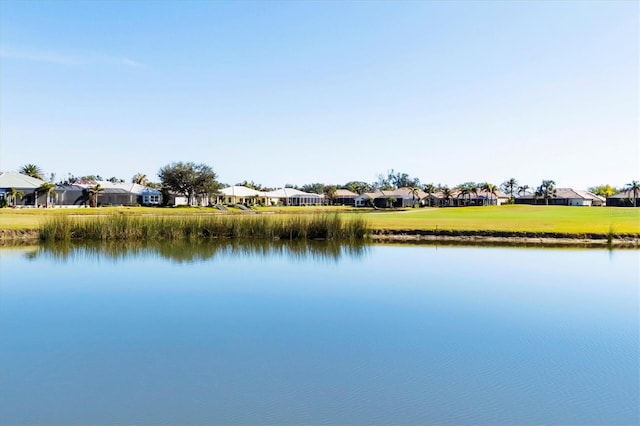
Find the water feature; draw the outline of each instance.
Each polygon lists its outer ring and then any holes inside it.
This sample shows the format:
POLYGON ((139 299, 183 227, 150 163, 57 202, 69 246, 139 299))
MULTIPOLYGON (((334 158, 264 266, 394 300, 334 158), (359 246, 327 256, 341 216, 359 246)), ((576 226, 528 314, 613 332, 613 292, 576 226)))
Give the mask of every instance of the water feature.
POLYGON ((331 244, 207 244, 60 246, 1 249, 0 254, 0 424, 611 424, 638 424, 639 387, 639 251, 412 246, 396 245, 346 246, 331 244))

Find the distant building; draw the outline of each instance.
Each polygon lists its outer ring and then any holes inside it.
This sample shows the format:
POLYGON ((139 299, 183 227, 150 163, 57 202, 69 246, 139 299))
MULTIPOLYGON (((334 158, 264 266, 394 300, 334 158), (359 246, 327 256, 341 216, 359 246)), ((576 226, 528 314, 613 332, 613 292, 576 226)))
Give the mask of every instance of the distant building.
POLYGON ((56 188, 56 204, 60 206, 88 205, 90 188, 99 185, 102 190, 97 195, 97 202, 98 206, 132 206, 136 205, 151 206, 161 205, 162 199, 161 191, 157 189, 134 183, 115 183, 108 181, 81 181, 70 185, 58 185, 56 188))
MULTIPOLYGON (((634 207, 634 193, 630 190, 626 190, 628 191, 623 191, 611 196, 606 198, 606 205, 616 207, 634 207)), ((635 206, 640 208, 640 193, 636 193, 635 206)))
POLYGON ((22 192, 22 196, 10 201, 10 205, 36 207, 45 205, 47 194, 43 193, 37 193, 36 189, 46 182, 45 181, 15 172, 0 172, 0 200, 9 200, 12 189, 22 192))
POLYGON ((355 200, 359 195, 347 189, 337 189, 334 195, 332 202, 335 205, 355 206, 355 200))
POLYGON ((575 190, 571 188, 557 188, 556 191, 555 197, 549 198, 548 201, 541 197, 537 197, 532 194, 515 198, 515 204, 546 205, 585 206, 601 206, 608 204, 605 198, 597 195, 588 191, 580 190, 575 190))

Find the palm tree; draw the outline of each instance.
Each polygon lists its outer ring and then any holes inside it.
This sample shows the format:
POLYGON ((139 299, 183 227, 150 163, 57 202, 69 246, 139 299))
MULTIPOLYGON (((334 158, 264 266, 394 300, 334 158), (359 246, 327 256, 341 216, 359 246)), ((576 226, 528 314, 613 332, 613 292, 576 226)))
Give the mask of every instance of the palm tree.
POLYGON ((56 186, 53 183, 45 182, 40 187, 36 189, 35 193, 36 201, 37 199, 38 193, 46 193, 46 207, 49 208, 50 206, 51 197, 51 193, 54 192, 56 186))
POLYGON ((423 188, 424 192, 427 193, 429 201, 429 205, 431 208, 432 204, 432 197, 434 193, 435 193, 437 189, 436 186, 430 183, 431 184, 425 184, 423 188))
POLYGON ((418 197, 420 189, 419 188, 415 186, 412 186, 407 188, 412 197, 412 207, 415 208, 416 206, 416 198, 418 197))
MULTIPOLYGON (((467 185, 461 184, 455 188, 458 192, 457 196, 455 197, 459 200, 462 196, 463 201, 463 203, 466 197, 469 193, 469 189, 467 185)), ((459 206, 459 201, 458 204, 459 206)))
POLYGON ((522 185, 517 188, 517 194, 521 196, 527 195, 527 194, 531 188, 527 185, 522 185))
POLYGON ((514 197, 514 193, 518 187, 518 183, 516 179, 515 178, 511 178, 501 184, 501 189, 502 187, 503 191, 510 195, 510 201, 513 202, 514 197))
POLYGON ((24 192, 20 190, 14 189, 16 188, 10 188, 8 193, 9 195, 11 205, 14 207, 16 206, 18 198, 22 198, 24 196, 24 192))
POLYGON ((27 164, 23 166, 22 166, 19 171, 20 173, 38 179, 43 180, 43 171, 41 168, 34 164, 27 164))
POLYGON ((447 186, 443 186, 441 189, 441 191, 443 199, 447 205, 450 205, 450 201, 452 198, 452 191, 447 186))
POLYGON ((146 185, 148 182, 147 176, 146 175, 141 173, 137 173, 137 174, 133 176, 132 180, 132 184, 133 183, 141 185, 146 185))
MULTIPOLYGON (((488 197, 488 201, 490 201, 493 199, 492 196, 496 196, 497 198, 497 191, 498 189, 496 185, 487 182, 482 185, 482 190, 486 192, 488 197)), ((492 204, 490 203, 489 203, 487 204, 492 204)))
POLYGON ((473 194, 477 204, 478 193, 479 189, 479 185, 474 183, 471 183, 467 186, 469 186, 469 202, 471 199, 471 195, 473 194))
POLYGON ((104 188, 99 184, 97 184, 93 186, 88 188, 89 194, 89 199, 90 207, 97 207, 98 203, 98 199, 99 193, 104 192, 104 188))
POLYGON ((540 198, 545 198, 545 204, 548 205, 549 203, 549 199, 556 197, 555 181, 551 180, 543 180, 541 184, 536 191, 535 195, 540 198))
POLYGON ((630 197, 633 193, 633 206, 637 208, 637 201, 638 195, 640 192, 640 181, 635 180, 630 183, 627 184, 625 190, 629 191, 629 195, 630 197))

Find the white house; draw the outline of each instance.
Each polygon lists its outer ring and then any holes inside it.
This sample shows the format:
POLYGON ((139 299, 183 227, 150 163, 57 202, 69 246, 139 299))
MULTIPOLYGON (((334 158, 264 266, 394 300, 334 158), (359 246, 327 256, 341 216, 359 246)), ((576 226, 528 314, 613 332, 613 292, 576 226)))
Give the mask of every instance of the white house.
POLYGON ((10 201, 12 205, 27 206, 32 206, 45 205, 47 195, 43 193, 36 195, 36 191, 45 181, 15 172, 0 172, 0 200, 9 200, 11 191, 13 189, 22 193, 22 196, 10 201))

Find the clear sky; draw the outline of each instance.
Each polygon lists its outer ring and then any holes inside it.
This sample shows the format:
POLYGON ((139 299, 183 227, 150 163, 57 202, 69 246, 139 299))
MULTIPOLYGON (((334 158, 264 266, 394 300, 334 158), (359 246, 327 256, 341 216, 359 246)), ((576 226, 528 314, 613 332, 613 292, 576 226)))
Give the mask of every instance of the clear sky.
POLYGON ((128 179, 140 171, 156 181, 159 168, 173 161, 205 162, 213 167, 222 182, 235 183, 246 179, 270 186, 317 182, 341 184, 351 180, 371 181, 391 168, 428 182, 452 185, 467 181, 500 183, 511 176, 532 187, 544 179, 554 179, 558 186, 581 189, 606 182, 618 186, 640 178, 639 2, 633 1, 529 1, 525 2, 317 1, 50 1, 0 0, 0 171, 13 170, 32 162, 57 178, 93 174, 128 179))

